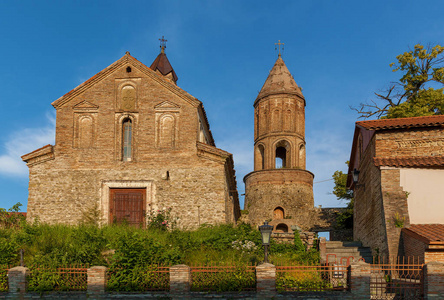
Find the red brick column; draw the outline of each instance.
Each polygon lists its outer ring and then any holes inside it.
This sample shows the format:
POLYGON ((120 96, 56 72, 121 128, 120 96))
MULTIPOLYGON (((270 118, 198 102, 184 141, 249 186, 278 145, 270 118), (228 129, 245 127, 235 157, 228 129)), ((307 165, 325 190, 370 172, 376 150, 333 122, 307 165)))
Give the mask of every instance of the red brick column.
POLYGON ((182 264, 181 265, 177 265, 170 267, 170 292, 173 293, 181 293, 188 292, 190 291, 191 281, 191 270, 189 266, 182 264))
POLYGON ((96 266, 89 268, 87 271, 87 293, 90 295, 104 294, 105 292, 107 279, 106 274, 107 268, 102 266, 96 266))
POLYGON ((444 299, 444 262, 437 262, 435 261, 427 263, 424 267, 424 293, 425 299, 444 299))
POLYGON ((370 286, 371 272, 371 268, 370 264, 360 261, 350 265, 350 291, 352 295, 353 299, 370 299, 370 286))
POLYGON ((268 263, 264 263, 256 267, 256 272, 257 286, 256 288, 258 293, 268 293, 272 294, 276 292, 276 267, 272 264, 268 263))
POLYGON ((29 276, 29 270, 28 268, 19 266, 20 267, 16 267, 9 269, 8 274, 9 295, 13 298, 22 298, 26 292, 27 290, 27 276, 29 276))

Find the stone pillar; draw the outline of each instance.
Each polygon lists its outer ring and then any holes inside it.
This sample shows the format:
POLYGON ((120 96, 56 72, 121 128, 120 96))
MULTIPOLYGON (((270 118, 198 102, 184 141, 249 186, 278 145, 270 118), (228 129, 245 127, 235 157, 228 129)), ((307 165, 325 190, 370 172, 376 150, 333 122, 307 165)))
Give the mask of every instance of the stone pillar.
POLYGON ((320 260, 321 264, 325 264, 327 260, 326 240, 326 238, 324 237, 320 237, 319 242, 320 260))
POLYGON ((23 298, 27 290, 27 278, 29 275, 29 269, 25 267, 19 266, 20 267, 16 267, 9 269, 8 274, 9 295, 14 299, 15 298, 23 298))
POLYGON ((186 293, 190 291, 191 279, 191 270, 189 266, 182 264, 181 265, 177 265, 170 267, 170 292, 173 293, 186 293))
POLYGON ((106 274, 107 268, 102 266, 96 266, 89 268, 87 271, 87 294, 90 296, 94 295, 97 296, 105 293, 107 279, 106 274))
POLYGON ((256 273, 257 285, 256 289, 258 293, 270 294, 274 294, 276 291, 276 267, 272 264, 268 263, 264 263, 256 267, 256 273))
POLYGON ((444 299, 444 262, 438 262, 434 261, 427 263, 424 267, 424 293, 425 299, 444 299))
POLYGON ((357 262, 350 265, 350 291, 352 295, 353 299, 371 299, 370 293, 371 265, 362 261, 357 262))

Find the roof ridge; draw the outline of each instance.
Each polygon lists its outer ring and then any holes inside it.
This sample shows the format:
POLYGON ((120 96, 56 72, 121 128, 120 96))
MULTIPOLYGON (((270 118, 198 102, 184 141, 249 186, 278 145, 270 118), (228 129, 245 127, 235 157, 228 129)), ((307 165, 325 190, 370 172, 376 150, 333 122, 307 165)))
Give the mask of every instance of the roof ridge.
POLYGON ((358 121, 356 123, 357 126, 360 126, 366 129, 374 130, 389 129, 401 128, 410 127, 424 127, 433 126, 437 125, 444 124, 444 115, 433 115, 431 116, 424 116, 403 118, 383 119, 374 120, 358 121))

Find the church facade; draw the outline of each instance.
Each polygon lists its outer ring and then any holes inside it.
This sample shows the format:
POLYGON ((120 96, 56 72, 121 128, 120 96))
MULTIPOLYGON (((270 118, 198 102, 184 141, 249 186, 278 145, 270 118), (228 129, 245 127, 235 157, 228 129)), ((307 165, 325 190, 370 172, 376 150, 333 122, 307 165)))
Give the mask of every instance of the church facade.
POLYGON ((99 210, 102 223, 126 222, 141 226, 145 224, 147 216, 160 210, 169 209, 181 228, 193 228, 202 224, 235 223, 240 215, 239 202, 232 154, 216 148, 202 102, 176 86, 177 76, 167 58, 163 50, 149 68, 128 53, 120 59, 85 82, 52 103, 56 111, 56 145, 47 145, 21 157, 29 166, 29 182, 28 219, 51 223, 77 224, 88 211, 99 210))

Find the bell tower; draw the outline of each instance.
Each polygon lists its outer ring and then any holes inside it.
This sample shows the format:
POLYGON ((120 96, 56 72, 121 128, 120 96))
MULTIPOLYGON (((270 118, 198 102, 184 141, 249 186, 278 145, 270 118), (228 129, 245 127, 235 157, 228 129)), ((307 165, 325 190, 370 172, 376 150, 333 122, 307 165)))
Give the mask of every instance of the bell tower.
POLYGON ((253 224, 260 224, 266 220, 272 220, 271 225, 277 225, 283 222, 288 224, 288 220, 302 228, 308 227, 311 210, 314 204, 313 195, 313 174, 306 170, 305 131, 305 110, 306 102, 301 90, 296 83, 279 53, 278 57, 254 103, 254 171, 246 175, 244 181, 246 186, 245 209, 249 211, 248 219, 253 224))

